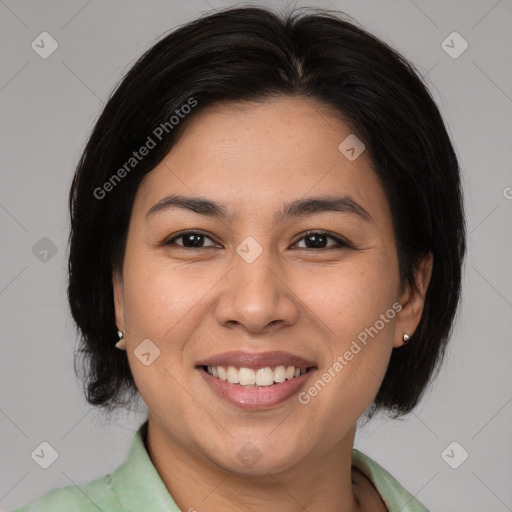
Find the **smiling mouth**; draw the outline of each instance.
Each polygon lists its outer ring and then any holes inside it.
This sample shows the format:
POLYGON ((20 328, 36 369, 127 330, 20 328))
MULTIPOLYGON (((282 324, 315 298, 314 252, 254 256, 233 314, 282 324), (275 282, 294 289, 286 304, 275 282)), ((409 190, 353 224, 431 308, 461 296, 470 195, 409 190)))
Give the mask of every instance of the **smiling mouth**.
POLYGON ((288 380, 293 380, 312 370, 313 367, 297 367, 290 365, 280 365, 273 367, 264 367, 256 369, 243 367, 223 366, 201 366, 200 368, 214 378, 226 382, 248 388, 269 387, 282 383, 288 380))

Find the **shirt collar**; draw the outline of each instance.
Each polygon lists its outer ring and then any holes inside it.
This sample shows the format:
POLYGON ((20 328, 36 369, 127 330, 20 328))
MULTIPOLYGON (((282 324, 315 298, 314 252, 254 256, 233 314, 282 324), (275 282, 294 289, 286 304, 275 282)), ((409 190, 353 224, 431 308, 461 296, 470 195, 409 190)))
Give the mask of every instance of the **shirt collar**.
POLYGON ((352 450, 352 465, 359 469, 372 483, 378 492, 389 511, 414 512, 429 512, 416 498, 400 485, 398 481, 380 465, 363 453, 356 449, 352 450))
POLYGON ((147 420, 138 430, 133 441, 126 461, 117 468, 112 474, 112 489, 117 496, 123 511, 128 512, 139 512, 143 510, 174 512, 180 512, 152 462, 147 451, 145 444, 148 422, 147 420))

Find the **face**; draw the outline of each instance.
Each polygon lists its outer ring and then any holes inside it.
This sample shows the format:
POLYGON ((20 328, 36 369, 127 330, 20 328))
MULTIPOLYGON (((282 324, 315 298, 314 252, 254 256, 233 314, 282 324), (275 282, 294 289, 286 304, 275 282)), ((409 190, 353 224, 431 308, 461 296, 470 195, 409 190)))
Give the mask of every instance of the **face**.
POLYGON ((326 457, 353 438, 354 424, 376 396, 393 348, 401 346, 403 332, 413 333, 421 317, 422 289, 408 288, 401 294, 396 249, 389 204, 365 150, 356 160, 349 160, 338 148, 352 131, 324 106, 306 99, 282 98, 258 104, 216 105, 196 116, 163 162, 143 179, 133 205, 122 272, 113 275, 117 327, 125 333, 127 356, 138 389, 149 409, 150 427, 169 443, 232 472, 256 474, 282 471, 326 457), (176 201, 177 195, 195 202, 176 201))

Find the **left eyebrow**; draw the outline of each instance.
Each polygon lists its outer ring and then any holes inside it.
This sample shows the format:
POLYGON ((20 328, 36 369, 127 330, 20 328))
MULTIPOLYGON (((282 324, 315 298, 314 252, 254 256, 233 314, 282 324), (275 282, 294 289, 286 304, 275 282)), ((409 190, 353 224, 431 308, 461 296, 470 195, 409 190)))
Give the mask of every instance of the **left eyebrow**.
MULTIPOLYGON (((325 212, 335 212, 352 215, 358 217, 366 222, 373 222, 373 219, 367 210, 349 196, 322 196, 295 200, 284 204, 282 210, 276 213, 276 220, 282 220, 288 217, 302 217, 325 212)), ((212 200, 201 197, 189 197, 177 195, 169 195, 157 202, 146 214, 146 218, 160 212, 173 208, 179 208, 192 211, 198 214, 207 216, 220 218, 226 221, 234 218, 236 216, 228 215, 226 206, 212 200)))
POLYGON ((278 214, 278 218, 281 220, 287 217, 294 216, 304 216, 327 212, 337 212, 356 216, 367 222, 372 222, 373 220, 371 216, 367 210, 349 196, 327 196, 323 197, 312 197, 293 201, 285 204, 282 211, 278 214))

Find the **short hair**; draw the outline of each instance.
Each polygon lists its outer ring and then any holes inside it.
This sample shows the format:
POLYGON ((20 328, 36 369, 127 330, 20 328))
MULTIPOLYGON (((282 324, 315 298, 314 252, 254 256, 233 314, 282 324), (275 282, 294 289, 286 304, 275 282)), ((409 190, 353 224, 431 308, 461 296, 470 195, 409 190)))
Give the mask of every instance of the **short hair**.
POLYGON ((433 256, 433 268, 421 319, 408 344, 392 351, 388 367, 375 399, 367 411, 371 416, 381 410, 396 418, 413 410, 438 370, 456 318, 460 293, 466 234, 460 172, 455 153, 441 115, 419 72, 398 52, 357 25, 351 18, 339 12, 316 8, 295 8, 281 15, 266 8, 248 6, 221 10, 201 17, 166 35, 141 56, 119 83, 96 122, 77 167, 68 198, 71 220, 68 269, 68 300, 81 342, 74 364, 83 356, 83 384, 87 402, 108 412, 131 403, 138 392, 125 354, 114 347, 117 336, 111 271, 122 268, 130 216, 139 182, 166 157, 191 120, 209 105, 231 102, 259 102, 278 97, 294 97, 314 100, 331 109, 365 145, 391 208, 402 291, 412 283, 419 260, 430 252, 433 256), (131 160, 133 153, 148 142, 149 135, 156 144, 144 158, 131 160))

